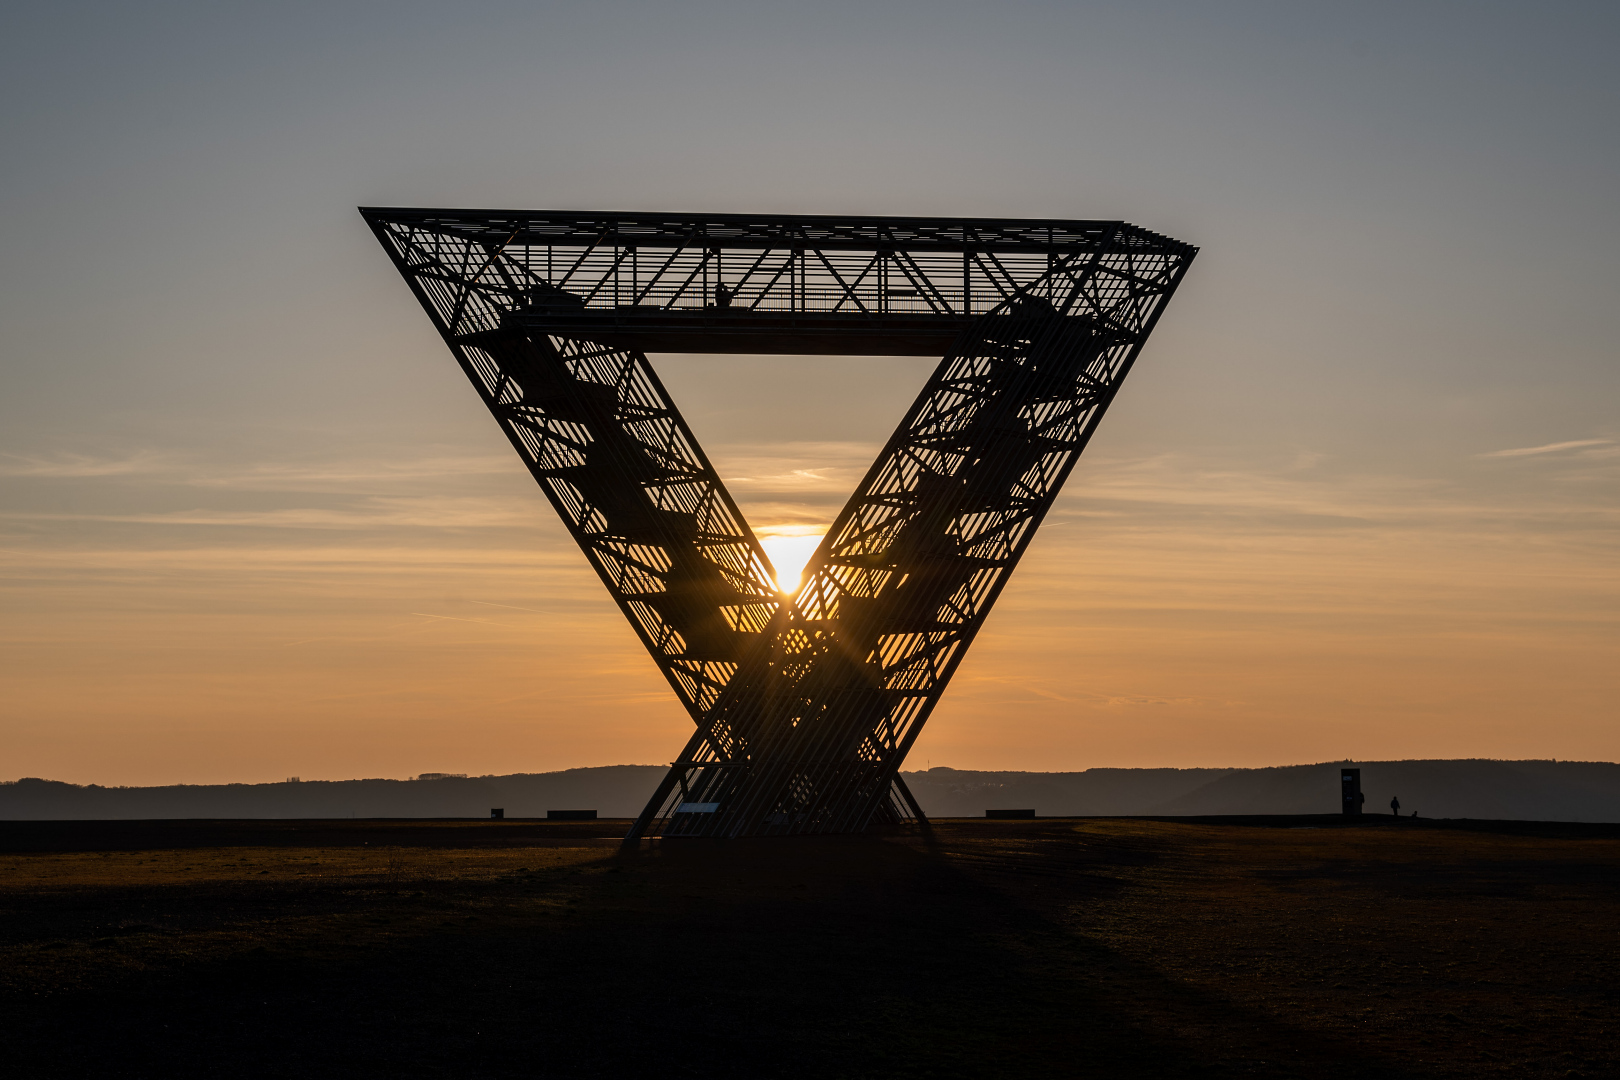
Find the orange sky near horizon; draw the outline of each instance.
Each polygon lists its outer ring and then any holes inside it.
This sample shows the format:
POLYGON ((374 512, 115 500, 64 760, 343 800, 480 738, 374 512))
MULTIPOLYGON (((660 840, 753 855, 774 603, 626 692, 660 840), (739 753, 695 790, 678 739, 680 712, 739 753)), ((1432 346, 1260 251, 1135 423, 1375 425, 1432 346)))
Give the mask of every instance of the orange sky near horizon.
MULTIPOLYGON (((307 471, 259 465, 238 473, 180 461, 37 462, 36 470, 230 490, 296 491, 317 508, 106 515, 95 527, 145 541, 120 547, 67 541, 95 515, 58 515, 34 525, 61 542, 5 552, 8 709, 21 718, 8 740, 36 774, 79 782, 139 784, 533 771, 669 759, 691 724, 516 458, 492 444, 486 457, 316 464, 307 471)), ((1128 459, 1088 453, 916 746, 908 766, 1061 770, 1106 766, 1259 766, 1321 760, 1475 756, 1613 759, 1613 632, 1620 580, 1603 536, 1568 528, 1573 508, 1554 501, 1508 511, 1387 478, 1321 479, 1297 461, 1262 474, 1161 457, 1128 459)), ((813 526, 853 485, 877 443, 712 446, 711 453, 755 526, 813 526)), ((1479 471, 1612 468, 1614 443, 1478 459, 1479 471)), ((687 389, 678 359, 661 365, 679 400, 687 389)))

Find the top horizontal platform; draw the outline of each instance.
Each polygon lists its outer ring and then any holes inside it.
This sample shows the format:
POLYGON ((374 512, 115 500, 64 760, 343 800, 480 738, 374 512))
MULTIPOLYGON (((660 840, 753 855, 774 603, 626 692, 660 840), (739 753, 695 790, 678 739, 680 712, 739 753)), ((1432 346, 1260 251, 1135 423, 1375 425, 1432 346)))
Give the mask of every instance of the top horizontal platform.
POLYGON ((360 207, 361 214, 372 224, 388 223, 503 244, 569 246, 606 244, 617 247, 759 249, 789 248, 963 252, 1079 253, 1192 255, 1195 247, 1122 221, 759 214, 725 214, 360 207))

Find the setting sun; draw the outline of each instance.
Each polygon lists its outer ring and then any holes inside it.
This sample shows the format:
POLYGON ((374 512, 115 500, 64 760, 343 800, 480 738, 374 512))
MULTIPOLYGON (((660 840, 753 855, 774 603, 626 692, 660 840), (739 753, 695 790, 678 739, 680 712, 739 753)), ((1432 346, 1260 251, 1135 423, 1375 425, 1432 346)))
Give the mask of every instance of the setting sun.
POLYGON ((819 544, 826 530, 824 526, 776 526, 756 530, 762 546, 775 568, 778 589, 789 594, 796 592, 802 583, 802 571, 819 544))

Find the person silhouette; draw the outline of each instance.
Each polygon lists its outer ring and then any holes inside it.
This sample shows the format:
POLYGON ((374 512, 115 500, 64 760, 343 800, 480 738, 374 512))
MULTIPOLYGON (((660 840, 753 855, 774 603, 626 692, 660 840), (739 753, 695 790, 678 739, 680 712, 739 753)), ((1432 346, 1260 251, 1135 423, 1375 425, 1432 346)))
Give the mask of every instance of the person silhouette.
POLYGON ((1400 806, 1398 796, 1396 797, 1392 797, 1390 804, 1393 816, 1399 816, 1400 806))

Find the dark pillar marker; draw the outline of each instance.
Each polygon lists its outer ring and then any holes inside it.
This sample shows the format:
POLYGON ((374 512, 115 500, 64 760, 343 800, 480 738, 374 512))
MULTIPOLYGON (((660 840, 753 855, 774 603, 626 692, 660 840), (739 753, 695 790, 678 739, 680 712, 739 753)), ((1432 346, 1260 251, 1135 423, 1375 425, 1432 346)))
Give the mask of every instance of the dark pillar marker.
POLYGON ((1360 815, 1362 800, 1360 782, 1360 768, 1343 768, 1341 771, 1342 811, 1344 815, 1360 815))

